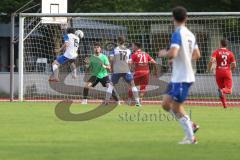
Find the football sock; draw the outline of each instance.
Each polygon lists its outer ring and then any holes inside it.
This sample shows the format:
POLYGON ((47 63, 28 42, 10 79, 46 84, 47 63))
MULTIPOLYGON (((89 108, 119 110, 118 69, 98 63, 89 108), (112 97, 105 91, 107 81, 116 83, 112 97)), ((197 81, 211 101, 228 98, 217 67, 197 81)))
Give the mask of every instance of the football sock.
POLYGON ((194 135, 192 125, 192 123, 188 115, 184 115, 184 116, 178 119, 178 120, 180 124, 184 130, 185 134, 188 138, 189 139, 193 139, 194 135))
POLYGON ((136 103, 140 103, 139 99, 138 90, 135 85, 133 88, 132 86, 132 92, 135 99, 136 103))
POLYGON ((58 65, 57 64, 53 64, 52 66, 53 74, 55 78, 58 78, 58 73, 59 75, 58 69, 58 65))
POLYGON ((89 90, 90 89, 85 87, 83 91, 83 99, 87 99, 89 90))
POLYGON ((130 88, 128 91, 128 98, 130 98, 130 100, 133 96, 132 90, 130 88))
POLYGON ((113 91, 113 87, 110 83, 106 91, 106 95, 105 100, 109 101, 112 95, 113 91))

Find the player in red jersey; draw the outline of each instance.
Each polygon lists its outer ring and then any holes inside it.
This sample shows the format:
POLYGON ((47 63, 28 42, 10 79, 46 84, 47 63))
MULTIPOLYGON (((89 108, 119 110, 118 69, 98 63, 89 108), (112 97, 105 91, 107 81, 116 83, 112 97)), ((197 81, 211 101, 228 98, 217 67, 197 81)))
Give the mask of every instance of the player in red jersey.
POLYGON ((224 39, 223 38, 220 42, 220 44, 221 48, 214 51, 212 55, 211 59, 208 65, 208 71, 210 71, 212 67, 213 63, 216 63, 216 80, 218 87, 219 96, 224 108, 226 108, 226 98, 225 94, 231 94, 232 92, 232 70, 233 72, 236 68, 236 61, 234 55, 231 51, 226 48, 227 46, 227 41, 224 39))
MULTIPOLYGON (((136 86, 140 86, 140 98, 142 98, 143 97, 145 93, 146 87, 148 85, 149 81, 150 70, 149 69, 149 63, 153 63, 154 65, 154 75, 157 76, 157 64, 155 60, 147 53, 141 50, 141 43, 135 42, 132 45, 133 53, 131 57, 132 61, 134 73, 134 82, 136 86)), ((130 89, 128 95, 129 99, 133 98, 132 97, 132 93, 130 89)))

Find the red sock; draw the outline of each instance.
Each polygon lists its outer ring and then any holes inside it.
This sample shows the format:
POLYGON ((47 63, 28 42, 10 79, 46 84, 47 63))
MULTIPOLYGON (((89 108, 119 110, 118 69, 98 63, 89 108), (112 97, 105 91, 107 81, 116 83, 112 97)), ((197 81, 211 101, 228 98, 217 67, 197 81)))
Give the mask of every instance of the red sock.
POLYGON ((128 91, 128 97, 130 100, 133 96, 132 90, 130 88, 128 91))
POLYGON ((220 99, 222 103, 224 108, 227 108, 226 103, 226 96, 224 95, 223 94, 220 98, 220 99))

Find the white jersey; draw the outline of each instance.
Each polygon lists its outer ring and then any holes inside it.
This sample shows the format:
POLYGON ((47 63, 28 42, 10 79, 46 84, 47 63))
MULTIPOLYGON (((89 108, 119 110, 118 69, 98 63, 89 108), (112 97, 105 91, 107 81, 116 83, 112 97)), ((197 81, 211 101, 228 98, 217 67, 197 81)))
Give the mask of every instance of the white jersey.
POLYGON ((119 46, 115 48, 112 54, 110 54, 110 57, 113 57, 113 72, 116 73, 130 73, 129 65, 128 64, 131 59, 130 60, 131 51, 128 49, 124 47, 124 48, 120 46, 119 46))
POLYGON ((195 78, 194 71, 192 67, 192 62, 191 64, 192 58, 193 50, 199 47, 197 46, 196 42, 196 39, 192 32, 189 30, 184 26, 179 26, 181 27, 178 27, 174 33, 173 33, 171 41, 171 48, 174 47, 179 48, 178 56, 173 59, 173 70, 172 75, 171 82, 176 83, 183 82, 192 83, 190 82, 195 82, 195 78))
POLYGON ((68 43, 68 44, 64 53, 64 56, 68 58, 69 59, 75 59, 78 55, 77 51, 79 47, 79 37, 74 34, 71 33, 69 34, 64 35, 64 42, 67 43, 68 43))

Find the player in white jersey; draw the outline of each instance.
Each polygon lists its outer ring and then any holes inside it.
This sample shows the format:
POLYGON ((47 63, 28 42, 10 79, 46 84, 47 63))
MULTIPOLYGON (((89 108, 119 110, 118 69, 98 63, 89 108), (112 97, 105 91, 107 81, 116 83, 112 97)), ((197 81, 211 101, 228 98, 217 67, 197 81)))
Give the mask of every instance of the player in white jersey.
POLYGON ((200 59, 200 52, 197 45, 195 36, 193 34, 185 25, 187 17, 187 12, 185 8, 181 7, 175 7, 172 12, 174 22, 176 29, 172 35, 171 44, 169 51, 161 50, 159 54, 160 57, 167 57, 172 59, 173 66, 172 77, 168 87, 167 94, 163 98, 162 106, 165 110, 170 112, 176 117, 183 128, 185 133, 185 138, 178 144, 193 144, 197 143, 196 138, 194 134, 199 127, 199 126, 192 122, 189 117, 186 113, 183 107, 183 104, 188 95, 189 90, 191 85, 195 82, 195 77, 191 62, 193 58, 195 60, 200 59))
POLYGON ((110 56, 110 60, 112 65, 113 71, 113 73, 111 79, 113 85, 117 84, 120 78, 122 77, 129 85, 129 87, 131 87, 135 100, 136 104, 136 106, 141 106, 140 102, 139 101, 138 91, 134 83, 133 76, 130 71, 129 64, 131 61, 130 57, 131 53, 130 49, 126 48, 125 43, 125 38, 122 36, 118 38, 118 41, 119 45, 115 48, 113 53, 110 56))
POLYGON ((57 59, 52 63, 52 67, 53 75, 52 74, 49 80, 50 81, 59 81, 58 74, 59 71, 58 70, 59 66, 66 63, 68 61, 72 62, 71 63, 71 68, 73 72, 72 78, 73 77, 75 80, 76 76, 76 68, 75 61, 78 55, 77 50, 78 52, 79 44, 79 40, 80 42, 78 35, 75 35, 75 31, 73 28, 69 28, 67 29, 67 33, 68 34, 64 35, 64 43, 60 49, 56 49, 55 51, 56 53, 60 52, 64 52, 63 55, 57 57, 57 59))

